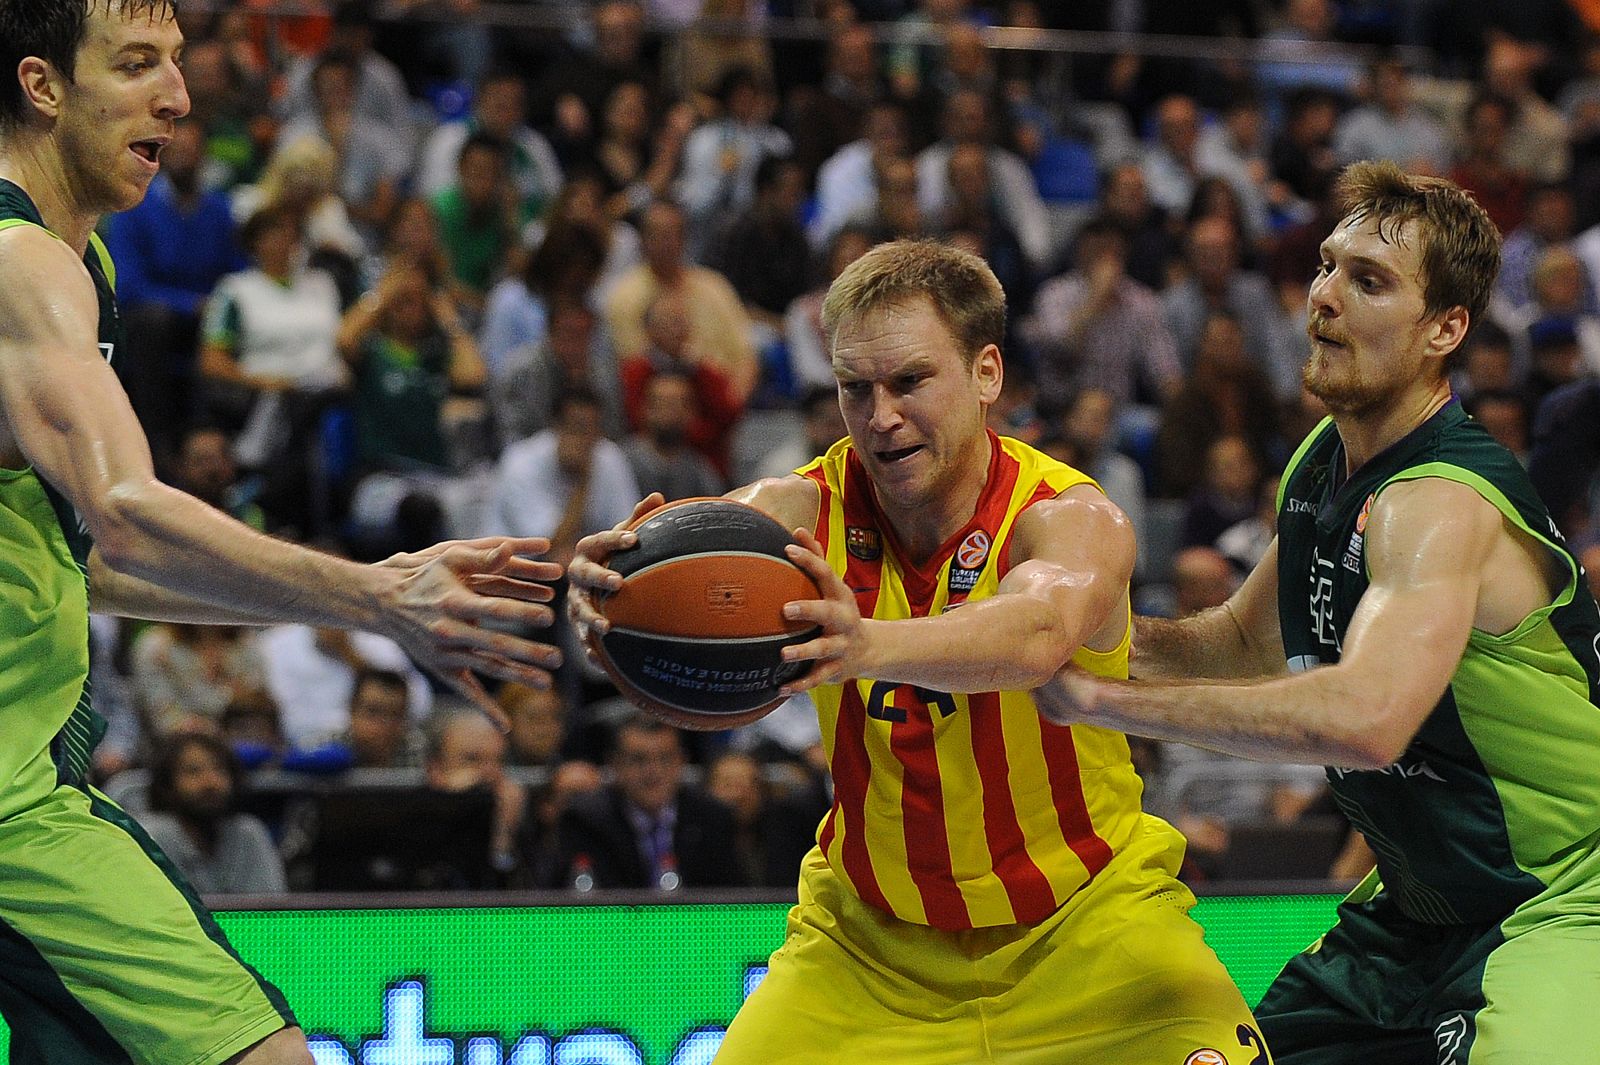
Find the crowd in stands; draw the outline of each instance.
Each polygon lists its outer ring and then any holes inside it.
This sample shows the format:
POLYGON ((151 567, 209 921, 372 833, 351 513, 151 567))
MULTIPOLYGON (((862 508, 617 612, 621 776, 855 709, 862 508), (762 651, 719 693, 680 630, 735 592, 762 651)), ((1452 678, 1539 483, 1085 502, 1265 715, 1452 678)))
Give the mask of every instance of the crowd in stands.
MULTIPOLYGON (((192 112, 179 126, 146 201, 105 223, 131 352, 116 364, 166 478, 255 527, 367 560, 459 535, 546 535, 564 562, 582 535, 625 518, 642 494, 705 495, 801 465, 843 434, 819 312, 829 279, 877 240, 934 237, 981 252, 1003 282, 1010 306, 1005 389, 992 424, 1088 471, 1132 518, 1140 545, 1134 602, 1141 612, 1178 614, 1219 604, 1272 541, 1277 470, 1322 413, 1300 387, 1306 290, 1337 212, 1328 193, 1343 163, 1382 156, 1470 188, 1505 232, 1505 268, 1454 385, 1466 407, 1529 466, 1594 581, 1600 562, 1591 475, 1600 460, 1600 5, 1584 0, 1243 0, 1211 4, 949 0, 528 0, 537 28, 491 24, 458 0, 446 20, 380 21, 361 0, 324 0, 280 16, 244 4, 180 10, 192 112), (992 45, 991 27, 1127 31, 1241 42, 1237 60, 1095 55, 992 45), (816 39, 763 35, 766 17, 803 20, 816 39)), ((804 697, 734 735, 683 734, 632 712, 572 644, 554 690, 502 689, 509 734, 454 702, 385 638, 336 630, 123 624, 95 619, 94 694, 111 727, 96 768, 203 891, 256 893, 326 887, 789 887, 829 795, 815 718, 804 697)), ((1327 817, 1319 772, 1269 770, 1160 744, 1136 743, 1149 808, 1188 831, 1192 878, 1241 875, 1236 833, 1327 817)), ((1348 852, 1334 874, 1363 871, 1348 852)))

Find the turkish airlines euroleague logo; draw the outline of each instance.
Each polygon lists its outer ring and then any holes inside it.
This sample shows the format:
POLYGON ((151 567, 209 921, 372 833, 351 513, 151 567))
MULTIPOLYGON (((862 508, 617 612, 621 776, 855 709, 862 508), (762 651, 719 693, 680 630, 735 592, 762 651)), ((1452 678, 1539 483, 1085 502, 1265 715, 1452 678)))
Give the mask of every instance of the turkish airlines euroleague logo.
POLYGON ((1185 1060, 1184 1065, 1228 1065, 1226 1057, 1217 1050, 1207 1048, 1194 1051, 1185 1060))
POLYGON ((950 598, 970 593, 977 583, 979 575, 988 559, 992 543, 990 535, 981 529, 970 533, 956 550, 950 569, 948 587, 950 598))

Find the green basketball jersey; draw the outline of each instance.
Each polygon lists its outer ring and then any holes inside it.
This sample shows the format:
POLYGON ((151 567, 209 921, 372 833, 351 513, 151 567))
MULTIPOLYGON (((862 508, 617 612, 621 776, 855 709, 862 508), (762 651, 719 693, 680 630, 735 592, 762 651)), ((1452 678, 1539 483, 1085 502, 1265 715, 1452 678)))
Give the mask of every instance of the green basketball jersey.
MULTIPOLYGON (((6 741, 0 745, 0 788, 5 788, 37 753, 49 746, 63 774, 81 774, 105 725, 92 713, 88 678, 88 557, 92 542, 87 529, 69 501, 30 468, 0 471, 0 722, 6 741)), ((83 259, 95 285, 99 303, 98 341, 102 353, 109 362, 121 341, 111 258, 96 235, 83 259)), ((0 230, 24 225, 45 226, 34 204, 22 188, 0 178, 0 230)))
POLYGON ((1362 540, 1375 498, 1391 483, 1439 476, 1471 487, 1552 553, 1566 577, 1559 595, 1504 636, 1474 630, 1446 692, 1397 763, 1377 771, 1327 770, 1337 803, 1371 843, 1386 888, 1406 915, 1429 923, 1498 920, 1593 854, 1600 839, 1600 619, 1580 570, 1519 464, 1452 400, 1428 421, 1346 478, 1344 446, 1330 419, 1313 431, 1290 462, 1279 495, 1279 609, 1286 654, 1294 672, 1336 662, 1353 613, 1369 582, 1362 540))

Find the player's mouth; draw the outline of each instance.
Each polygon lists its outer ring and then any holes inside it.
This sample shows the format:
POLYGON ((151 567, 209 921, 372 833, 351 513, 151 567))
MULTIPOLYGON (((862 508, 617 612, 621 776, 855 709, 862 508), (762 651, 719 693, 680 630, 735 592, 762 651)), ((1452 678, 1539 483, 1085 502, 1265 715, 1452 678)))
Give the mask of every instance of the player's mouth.
POLYGON ((915 445, 907 448, 880 450, 876 450, 872 453, 878 461, 886 466, 901 462, 924 450, 925 445, 915 445))
POLYGON ((170 139, 166 137, 158 137, 132 142, 129 146, 130 151, 137 156, 151 169, 159 169, 159 158, 161 151, 170 139))
POLYGON ((1308 330, 1308 334, 1313 343, 1325 349, 1336 351, 1344 351, 1348 345, 1344 342, 1328 334, 1313 330, 1308 330))

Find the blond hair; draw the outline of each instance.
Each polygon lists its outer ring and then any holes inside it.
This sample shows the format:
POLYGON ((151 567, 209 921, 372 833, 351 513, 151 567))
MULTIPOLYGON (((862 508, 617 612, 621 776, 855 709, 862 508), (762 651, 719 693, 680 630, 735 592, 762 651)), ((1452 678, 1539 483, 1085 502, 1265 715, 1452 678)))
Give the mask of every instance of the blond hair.
POLYGON ((927 298, 957 343, 965 363, 970 366, 980 350, 991 343, 999 347, 1004 337, 1006 314, 1005 294, 993 272, 981 257, 934 240, 901 240, 877 245, 846 267, 829 287, 822 306, 822 324, 832 346, 840 325, 877 310, 908 305, 920 296, 927 298))

